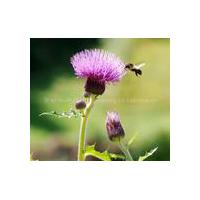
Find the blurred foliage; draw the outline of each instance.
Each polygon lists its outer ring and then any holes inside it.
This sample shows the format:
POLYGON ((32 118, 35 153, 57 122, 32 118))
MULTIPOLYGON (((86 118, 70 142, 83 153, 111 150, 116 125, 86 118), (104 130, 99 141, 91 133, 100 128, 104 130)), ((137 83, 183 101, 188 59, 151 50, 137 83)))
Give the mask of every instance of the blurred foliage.
POLYGON ((97 101, 91 114, 88 126, 87 136, 88 144, 96 143, 96 148, 101 151, 108 150, 114 153, 120 153, 120 150, 108 140, 105 128, 105 117, 107 111, 115 111, 119 112, 126 134, 127 142, 136 132, 138 133, 130 149, 134 156, 135 160, 146 152, 158 146, 158 150, 154 154, 146 160, 170 160, 170 121, 169 123, 170 107, 169 75, 170 63, 170 39, 88 39, 44 39, 30 38, 31 92, 30 96, 31 114, 30 118, 31 124, 31 152, 34 159, 45 160, 76 160, 79 126, 79 119, 56 118, 49 116, 39 116, 40 113, 55 110, 59 112, 66 111, 74 107, 74 102, 82 96, 83 92, 84 81, 75 77, 70 61, 70 57, 78 51, 90 48, 101 48, 112 52, 128 63, 146 62, 146 66, 143 69, 143 76, 137 77, 130 72, 123 78, 121 82, 114 85, 108 85, 104 94, 97 101))

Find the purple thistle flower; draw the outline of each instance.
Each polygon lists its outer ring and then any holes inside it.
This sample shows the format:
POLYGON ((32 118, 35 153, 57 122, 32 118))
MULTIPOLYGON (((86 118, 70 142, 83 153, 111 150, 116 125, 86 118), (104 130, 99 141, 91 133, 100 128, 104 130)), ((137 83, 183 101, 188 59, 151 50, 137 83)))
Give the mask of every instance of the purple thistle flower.
POLYGON ((97 49, 92 49, 94 50, 85 50, 78 53, 74 55, 71 59, 71 63, 73 66, 76 75, 81 78, 87 78, 86 84, 85 86, 85 90, 94 94, 101 94, 104 92, 106 83, 113 83, 119 81, 125 73, 125 64, 117 57, 113 54, 106 51, 97 49))
POLYGON ((108 135, 110 140, 113 141, 124 137, 125 135, 125 133, 120 121, 120 119, 118 113, 114 112, 107 112, 106 123, 106 127, 108 135))

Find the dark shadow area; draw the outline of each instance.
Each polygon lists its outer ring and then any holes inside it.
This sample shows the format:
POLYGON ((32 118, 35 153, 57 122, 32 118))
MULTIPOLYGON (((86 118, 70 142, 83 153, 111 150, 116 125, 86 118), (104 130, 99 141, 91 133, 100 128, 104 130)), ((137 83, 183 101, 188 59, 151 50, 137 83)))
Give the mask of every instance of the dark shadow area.
POLYGON ((31 38, 30 41, 30 85, 31 89, 30 100, 30 116, 31 125, 40 127, 45 129, 49 131, 62 130, 55 122, 56 121, 51 119, 47 117, 44 119, 38 116, 40 113, 45 111, 41 106, 39 102, 35 100, 38 92, 40 92, 45 89, 48 89, 57 77, 64 76, 69 77, 74 76, 72 67, 70 63, 70 57, 75 53, 84 49, 89 48, 93 48, 97 46, 100 40, 94 38, 94 39, 87 38, 83 39, 77 39, 79 38, 74 39, 50 38, 31 38))
POLYGON ((73 39, 51 38, 30 38, 30 63, 31 71, 30 69, 31 77, 31 89, 35 88, 40 89, 51 86, 50 85, 57 76, 64 76, 65 74, 72 75, 73 73, 73 69, 70 63, 70 57, 75 53, 84 49, 89 48, 93 48, 97 46, 100 40, 94 38, 94 39, 87 38, 85 39, 77 39, 79 38, 73 39))

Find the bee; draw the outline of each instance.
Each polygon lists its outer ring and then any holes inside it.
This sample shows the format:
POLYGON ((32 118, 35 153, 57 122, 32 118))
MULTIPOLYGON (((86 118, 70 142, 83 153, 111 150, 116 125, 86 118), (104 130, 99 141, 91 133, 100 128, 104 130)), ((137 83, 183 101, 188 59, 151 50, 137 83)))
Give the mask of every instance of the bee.
POLYGON ((135 73, 136 76, 141 75, 142 75, 142 71, 143 70, 139 69, 145 65, 145 63, 141 63, 135 64, 130 63, 125 65, 125 69, 127 69, 135 73))

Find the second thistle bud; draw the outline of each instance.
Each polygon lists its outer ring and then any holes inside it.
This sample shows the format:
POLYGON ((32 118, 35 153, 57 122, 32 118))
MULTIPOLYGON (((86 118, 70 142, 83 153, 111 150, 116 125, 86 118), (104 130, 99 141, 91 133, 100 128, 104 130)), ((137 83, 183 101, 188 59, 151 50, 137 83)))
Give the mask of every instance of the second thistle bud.
POLYGON ((106 127, 109 139, 112 141, 119 140, 119 139, 124 137, 125 135, 125 133, 120 121, 120 119, 118 113, 114 112, 109 112, 107 113, 106 122, 106 127))
POLYGON ((84 100, 79 100, 77 101, 76 101, 75 105, 76 109, 81 110, 85 108, 86 106, 86 104, 84 100))

